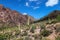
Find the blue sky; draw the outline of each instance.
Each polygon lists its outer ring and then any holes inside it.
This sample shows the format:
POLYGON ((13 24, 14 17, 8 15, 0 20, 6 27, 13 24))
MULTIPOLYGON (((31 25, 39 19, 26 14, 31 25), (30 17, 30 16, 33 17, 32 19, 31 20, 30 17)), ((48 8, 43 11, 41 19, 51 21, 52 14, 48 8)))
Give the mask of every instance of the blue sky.
POLYGON ((54 10, 60 10, 60 0, 0 0, 0 4, 5 5, 3 6, 11 9, 11 10, 15 10, 25 15, 27 14, 32 16, 37 19, 39 19, 47 15, 54 10))

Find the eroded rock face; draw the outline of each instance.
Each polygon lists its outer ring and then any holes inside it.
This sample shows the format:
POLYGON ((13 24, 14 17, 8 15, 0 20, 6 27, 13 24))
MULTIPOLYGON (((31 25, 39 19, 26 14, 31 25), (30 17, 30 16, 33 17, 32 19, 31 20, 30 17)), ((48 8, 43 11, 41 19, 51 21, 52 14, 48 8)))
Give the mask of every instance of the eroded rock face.
MULTIPOLYGON (((0 5, 0 22, 6 23, 9 24, 10 23, 15 25, 22 24, 26 24, 28 19, 28 15, 23 15, 20 13, 16 11, 13 11, 8 8, 4 8, 3 5, 0 5)), ((34 21, 32 17, 30 15, 30 21, 29 19, 30 22, 34 21)))

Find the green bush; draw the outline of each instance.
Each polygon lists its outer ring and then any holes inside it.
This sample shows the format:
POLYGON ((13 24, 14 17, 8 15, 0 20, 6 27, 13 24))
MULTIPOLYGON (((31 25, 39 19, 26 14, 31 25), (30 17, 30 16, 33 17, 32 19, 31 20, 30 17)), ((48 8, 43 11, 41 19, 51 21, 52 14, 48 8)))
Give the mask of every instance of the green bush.
POLYGON ((6 35, 0 35, 0 40, 7 40, 7 39, 6 35))
POLYGON ((24 37, 24 40, 31 40, 31 38, 27 36, 28 37, 24 37))
POLYGON ((41 33, 41 35, 45 37, 50 35, 51 33, 51 32, 47 30, 43 30, 41 33))
POLYGON ((43 25, 40 25, 41 30, 42 29, 45 29, 45 25, 41 24, 43 25))
POLYGON ((58 36, 57 35, 56 40, 60 40, 60 36, 58 36))
POLYGON ((34 26, 33 25, 30 31, 30 32, 34 33, 34 31, 36 27, 34 26))
POLYGON ((60 21, 60 15, 58 15, 56 19, 59 21, 60 21))

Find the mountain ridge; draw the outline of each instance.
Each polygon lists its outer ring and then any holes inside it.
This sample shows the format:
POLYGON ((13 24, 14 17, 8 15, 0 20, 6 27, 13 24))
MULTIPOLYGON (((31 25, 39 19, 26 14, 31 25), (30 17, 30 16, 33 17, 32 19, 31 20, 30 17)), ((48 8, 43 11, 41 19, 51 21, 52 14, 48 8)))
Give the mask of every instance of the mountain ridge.
POLYGON ((60 16, 60 10, 55 10, 51 12, 47 15, 40 19, 33 22, 34 23, 47 20, 52 19, 50 20, 55 19, 59 14, 60 16))
POLYGON ((30 17, 29 22, 33 22, 34 20, 35 19, 30 16, 26 15, 22 15, 22 14, 14 10, 12 10, 8 8, 6 8, 2 5, 0 5, 0 22, 1 20, 0 24, 2 22, 7 24, 16 25, 21 24, 22 25, 27 24, 27 21, 29 17, 30 17))

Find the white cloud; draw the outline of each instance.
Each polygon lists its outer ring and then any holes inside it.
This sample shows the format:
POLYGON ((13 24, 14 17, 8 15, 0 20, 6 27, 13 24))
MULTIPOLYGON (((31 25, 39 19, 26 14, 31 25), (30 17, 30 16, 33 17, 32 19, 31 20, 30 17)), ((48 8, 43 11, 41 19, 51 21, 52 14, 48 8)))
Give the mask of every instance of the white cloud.
POLYGON ((28 0, 31 1, 39 1, 37 0, 28 0))
POLYGON ((29 2, 27 2, 26 1, 25 6, 30 7, 35 10, 38 9, 41 2, 37 0, 29 0, 29 2), (35 3, 34 5, 31 4, 35 3), (33 3, 31 3, 31 2, 32 2, 33 3))
POLYGON ((25 6, 29 6, 29 4, 30 3, 26 2, 25 6))
POLYGON ((37 6, 31 6, 31 8, 33 8, 35 10, 41 7, 37 6))
POLYGON ((39 6, 35 7, 33 7, 34 10, 39 8, 39 6))
POLYGON ((49 0, 45 3, 47 7, 48 6, 53 6, 57 4, 58 4, 59 0, 49 0))
POLYGON ((37 4, 41 4, 41 2, 37 2, 36 4, 39 5, 37 4))
POLYGON ((27 13, 23 13, 23 15, 27 15, 27 13))

